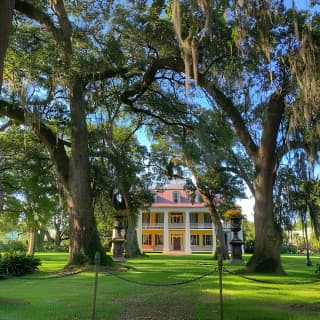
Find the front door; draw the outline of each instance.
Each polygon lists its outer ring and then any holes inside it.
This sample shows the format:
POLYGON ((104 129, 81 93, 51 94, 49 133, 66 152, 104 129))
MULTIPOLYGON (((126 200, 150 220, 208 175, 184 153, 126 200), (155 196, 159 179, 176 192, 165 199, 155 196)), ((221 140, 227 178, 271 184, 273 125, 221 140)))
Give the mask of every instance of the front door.
POLYGON ((173 250, 181 250, 181 240, 180 242, 181 238, 179 237, 174 237, 173 240, 173 250))

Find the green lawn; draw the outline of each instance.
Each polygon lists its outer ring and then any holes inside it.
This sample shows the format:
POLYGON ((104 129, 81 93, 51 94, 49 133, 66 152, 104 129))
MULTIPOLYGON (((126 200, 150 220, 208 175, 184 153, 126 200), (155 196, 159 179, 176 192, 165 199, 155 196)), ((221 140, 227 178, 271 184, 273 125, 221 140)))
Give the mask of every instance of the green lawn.
MULTIPOLYGON (((122 272, 116 272, 123 280, 102 270, 99 275, 96 308, 96 319, 121 320, 144 320, 148 319, 171 320, 207 320, 220 319, 219 304, 218 273, 214 271, 216 264, 209 255, 175 256, 166 256, 159 254, 152 254, 142 258, 131 259, 123 265, 122 272), (213 270, 211 274, 198 280, 179 285, 166 286, 165 284, 187 281, 205 274, 213 270), (135 282, 144 283, 145 285, 136 284, 135 282)), ((253 281, 237 275, 228 273, 223 273, 224 319, 229 320, 265 320, 270 319, 315 320, 320 318, 320 275, 315 273, 316 263, 320 263, 320 257, 312 257, 313 267, 305 267, 305 256, 283 256, 283 263, 288 274, 286 277, 259 275, 247 276, 260 281, 253 281)), ((0 320, 91 320, 95 274, 93 270, 70 276, 51 278, 55 271, 63 267, 68 255, 60 253, 38 253, 43 262, 37 274, 0 281, 0 320)), ((232 272, 244 266, 225 263, 225 267, 232 272)))

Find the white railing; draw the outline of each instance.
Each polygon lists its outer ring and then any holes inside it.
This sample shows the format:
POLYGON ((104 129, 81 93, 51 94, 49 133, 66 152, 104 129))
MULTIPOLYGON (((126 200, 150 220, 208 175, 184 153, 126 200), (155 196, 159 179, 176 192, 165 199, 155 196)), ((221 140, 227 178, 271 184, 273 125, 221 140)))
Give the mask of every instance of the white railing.
POLYGON ((183 223, 169 223, 168 227, 170 228, 168 229, 183 229, 185 228, 185 224, 183 223))
MULTIPOLYGON (((190 223, 190 229, 212 229, 212 224, 210 223, 190 223)), ((164 227, 164 223, 143 223, 142 226, 143 229, 163 229, 164 227)), ((168 226, 169 229, 184 229, 185 227, 185 223, 169 223, 168 226)))
POLYGON ((143 229, 162 229, 164 228, 164 224, 162 223, 143 223, 142 226, 143 229))
POLYGON ((190 229, 212 229, 212 223, 190 223, 190 229))

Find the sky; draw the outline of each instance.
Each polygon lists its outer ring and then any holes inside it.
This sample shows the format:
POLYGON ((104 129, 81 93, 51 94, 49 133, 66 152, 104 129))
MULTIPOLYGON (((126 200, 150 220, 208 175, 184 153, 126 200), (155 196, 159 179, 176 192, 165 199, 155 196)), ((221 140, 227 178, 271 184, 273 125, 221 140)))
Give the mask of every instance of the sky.
POLYGON ((248 188, 246 188, 246 191, 247 199, 242 199, 237 201, 236 204, 240 206, 242 210, 242 214, 246 216, 247 220, 252 221, 254 221, 254 198, 250 192, 248 188))
MULTIPOLYGON (((292 3, 294 2, 296 8, 299 9, 307 9, 309 6, 310 0, 285 0, 284 2, 287 7, 292 7, 292 3)), ((318 10, 320 9, 320 5, 317 5, 315 9, 318 10)))

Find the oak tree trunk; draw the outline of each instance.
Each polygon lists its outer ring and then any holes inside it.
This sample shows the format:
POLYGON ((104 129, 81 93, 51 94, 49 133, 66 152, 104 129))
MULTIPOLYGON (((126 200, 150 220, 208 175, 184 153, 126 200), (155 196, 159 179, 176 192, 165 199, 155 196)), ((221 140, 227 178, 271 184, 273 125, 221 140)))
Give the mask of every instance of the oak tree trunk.
POLYGON ((126 244, 125 242, 126 250, 126 257, 132 257, 136 256, 141 255, 141 254, 138 243, 136 228, 136 223, 134 215, 130 211, 127 216, 127 221, 126 240, 126 244))
POLYGON ((32 226, 29 230, 28 248, 28 254, 30 255, 34 255, 35 249, 36 232, 36 229, 33 227, 32 226))
POLYGON ((0 0, 0 94, 1 92, 2 82, 3 78, 4 62, 9 41, 9 37, 13 12, 14 6, 14 0, 0 0))
MULTIPOLYGON (((200 188, 199 187, 199 192, 205 203, 207 204, 210 211, 212 222, 214 223, 216 235, 216 256, 225 260, 229 259, 228 249, 226 245, 225 240, 223 228, 221 221, 221 218, 218 213, 215 206, 205 192, 200 188)), ((197 182, 198 181, 198 177, 196 177, 197 182)))
POLYGON ((271 96, 266 109, 263 124, 261 142, 257 153, 252 158, 255 164, 256 170, 256 175, 254 180, 255 198, 254 216, 255 226, 255 242, 253 255, 249 261, 247 266, 248 272, 256 272, 284 274, 280 256, 282 242, 281 227, 277 224, 274 209, 273 189, 278 167, 279 161, 277 153, 277 141, 280 124, 285 110, 285 105, 283 96, 281 91, 277 91, 271 96))
POLYGON ((94 262, 95 253, 100 251, 101 263, 107 263, 107 257, 101 244, 94 215, 90 186, 89 171, 89 159, 88 134, 86 121, 85 106, 83 100, 81 83, 79 78, 72 83, 70 93, 71 127, 71 144, 72 146, 69 167, 70 176, 69 174, 68 185, 63 187, 66 194, 70 226, 70 247, 69 264, 78 263, 85 257, 89 258, 90 263, 94 262))
POLYGON ((276 224, 273 203, 273 173, 271 168, 260 171, 254 181, 255 187, 255 203, 254 210, 255 232, 256 235, 255 240, 253 256, 252 256, 247 265, 247 270, 250 272, 254 272, 273 273, 284 274, 280 258, 282 239, 280 226, 276 224))
POLYGON ((254 192, 255 200, 254 214, 255 226, 255 234, 256 234, 254 251, 253 255, 248 263, 248 271, 253 272, 269 272, 284 273, 281 263, 280 255, 281 251, 281 231, 275 220, 275 215, 273 205, 273 188, 280 159, 278 157, 278 134, 285 110, 285 92, 280 88, 275 91, 271 96, 264 110, 260 145, 253 139, 240 112, 230 99, 212 83, 203 81, 203 85, 212 96, 216 102, 224 111, 232 121, 234 127, 238 137, 255 166, 254 192))
MULTIPOLYGON (((67 203, 70 225, 70 249, 69 264, 84 262, 86 258, 93 263, 96 252, 100 252, 101 259, 101 263, 105 264, 112 261, 107 257, 102 247, 99 237, 93 210, 90 186, 89 171, 88 132, 87 130, 85 105, 82 88, 83 85, 81 76, 77 76, 77 71, 73 67, 74 58, 72 44, 72 25, 65 10, 64 1, 57 0, 51 2, 53 12, 54 11, 56 20, 45 12, 41 12, 32 3, 20 1, 16 1, 15 6, 16 9, 30 18, 36 20, 41 24, 45 25, 60 49, 60 59, 64 64, 64 72, 61 76, 61 83, 65 84, 65 88, 68 94, 70 100, 71 126, 71 155, 67 154, 64 141, 60 139, 47 127, 42 123, 34 129, 36 134, 48 149, 55 165, 58 174, 62 184, 67 203)), ((24 124, 25 122, 25 112, 18 108, 14 109, 0 111, 24 124)))
POLYGON ((137 215, 135 215, 131 208, 131 197, 128 189, 128 185, 122 181, 120 184, 120 187, 123 195, 126 208, 127 223, 126 232, 125 239, 126 237, 125 249, 126 247, 126 256, 128 257, 132 257, 136 256, 141 255, 141 253, 138 242, 136 227, 136 223, 137 215))
POLYGON ((217 245, 216 243, 216 254, 219 259, 219 255, 221 255, 222 259, 225 260, 229 260, 230 256, 229 258, 228 249, 225 240, 224 232, 222 223, 218 214, 219 213, 212 213, 212 212, 217 210, 213 210, 210 208, 212 220, 214 224, 215 228, 217 245))

